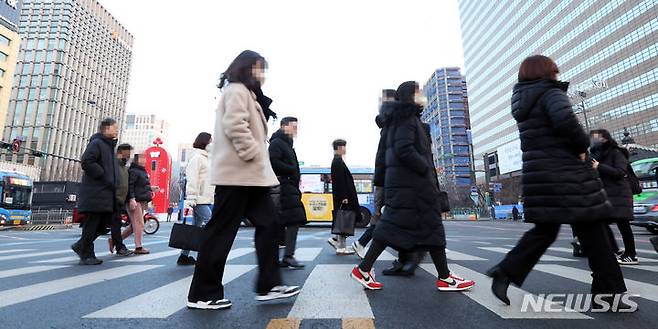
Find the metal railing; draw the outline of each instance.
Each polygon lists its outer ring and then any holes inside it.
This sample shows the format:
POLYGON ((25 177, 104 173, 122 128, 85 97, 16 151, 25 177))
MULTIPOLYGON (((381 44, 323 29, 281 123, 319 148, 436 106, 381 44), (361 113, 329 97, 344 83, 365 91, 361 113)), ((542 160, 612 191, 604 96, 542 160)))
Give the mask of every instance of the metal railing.
POLYGON ((68 209, 52 209, 46 210, 36 209, 32 210, 32 214, 31 219, 32 225, 37 225, 60 224, 65 224, 72 223, 73 211, 68 209))

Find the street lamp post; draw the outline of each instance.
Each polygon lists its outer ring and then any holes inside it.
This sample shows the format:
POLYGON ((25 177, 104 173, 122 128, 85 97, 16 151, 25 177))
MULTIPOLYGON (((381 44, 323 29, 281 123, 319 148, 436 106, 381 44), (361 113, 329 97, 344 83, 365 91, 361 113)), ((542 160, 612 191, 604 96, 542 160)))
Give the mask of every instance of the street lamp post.
POLYGON ((585 100, 587 96, 587 93, 583 91, 578 91, 578 93, 581 98, 581 104, 580 106, 583 113, 585 126, 586 131, 589 132, 589 124, 588 120, 586 107, 585 104, 585 100))

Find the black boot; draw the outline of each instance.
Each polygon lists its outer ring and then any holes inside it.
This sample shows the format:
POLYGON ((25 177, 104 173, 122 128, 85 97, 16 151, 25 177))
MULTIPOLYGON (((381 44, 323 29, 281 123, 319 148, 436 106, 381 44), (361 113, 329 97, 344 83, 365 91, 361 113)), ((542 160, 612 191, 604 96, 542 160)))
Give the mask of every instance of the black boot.
POLYGON ((184 266, 188 266, 195 265, 196 262, 195 259, 189 256, 183 255, 181 254, 178 259, 177 261, 177 265, 184 266))
POLYGON ((82 259, 81 250, 81 245, 79 241, 71 245, 71 249, 77 254, 80 259, 82 259))
POLYGON ((400 260, 394 260, 390 268, 383 270, 382 273, 383 275, 392 276, 405 275, 401 273, 403 269, 403 265, 405 265, 398 261, 400 260))
POLYGON ((486 274, 493 279, 492 284, 492 291, 495 296, 507 305, 510 305, 510 301, 507 295, 507 291, 510 283, 510 280, 504 272, 497 266, 496 266, 488 270, 486 274))

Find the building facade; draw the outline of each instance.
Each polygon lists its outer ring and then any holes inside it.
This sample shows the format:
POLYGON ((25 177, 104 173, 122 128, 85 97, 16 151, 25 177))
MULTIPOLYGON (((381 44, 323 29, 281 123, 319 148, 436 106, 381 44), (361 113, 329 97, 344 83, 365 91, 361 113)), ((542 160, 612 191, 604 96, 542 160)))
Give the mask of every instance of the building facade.
POLYGON ((465 79, 458 68, 442 68, 435 71, 423 88, 428 103, 421 116, 422 121, 429 124, 431 133, 433 154, 435 165, 443 184, 466 187, 473 183, 471 176, 472 172, 471 153, 469 139, 469 131, 470 127, 468 111, 468 97, 465 79))
POLYGON ((22 5, 19 27, 21 44, 3 137, 4 141, 20 139, 26 148, 44 153, 45 157, 36 157, 26 151, 2 157, 8 161, 41 167, 41 180, 78 181, 81 177, 79 159, 90 137, 97 132, 100 122, 107 117, 115 118, 121 126, 123 120, 132 60, 133 37, 97 0, 25 0, 22 5))
POLYGON ((127 114, 125 118, 125 122, 120 139, 122 143, 128 143, 132 145, 135 153, 143 153, 147 148, 151 147, 156 139, 159 138, 167 145, 168 141, 170 126, 168 122, 152 114, 127 114))
POLYGON ((0 1, 0 127, 4 127, 7 114, 17 60, 20 47, 20 38, 18 33, 18 29, 21 1, 5 1, 0 1))
POLYGON ((554 58, 560 69, 560 79, 571 82, 570 93, 581 122, 589 128, 609 129, 615 138, 621 140, 626 127, 638 143, 650 146, 658 146, 658 14, 658 1, 620 0, 601 1, 591 0, 480 1, 475 0, 459 0, 466 74, 469 78, 469 101, 475 157, 480 160, 479 169, 487 162, 488 171, 502 176, 520 169, 520 155, 516 123, 510 113, 510 99, 513 86, 517 81, 518 68, 525 57, 536 54, 541 54, 554 58), (504 159, 503 168, 497 167, 497 159, 504 159))

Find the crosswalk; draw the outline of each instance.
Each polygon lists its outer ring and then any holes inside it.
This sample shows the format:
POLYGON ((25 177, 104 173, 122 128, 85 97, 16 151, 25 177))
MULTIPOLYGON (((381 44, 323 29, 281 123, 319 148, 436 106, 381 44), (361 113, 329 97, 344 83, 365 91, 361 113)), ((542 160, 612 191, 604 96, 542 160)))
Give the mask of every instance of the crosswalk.
MULTIPOLYGON (((124 295, 116 299, 111 296, 92 310, 75 315, 81 319, 168 319, 184 311, 187 293, 192 277, 191 268, 176 267, 175 260, 180 251, 166 247, 166 241, 154 240, 144 244, 153 246, 152 254, 125 258, 111 256, 107 253, 98 253, 106 262, 98 267, 80 267, 75 264, 76 258, 69 249, 43 251, 31 248, 9 249, 0 251, 0 279, 14 280, 15 286, 0 286, 0 317, 14 306, 24 303, 37 302, 40 298, 79 291, 82 299, 87 294, 93 294, 93 287, 128 278, 134 279, 155 271, 161 276, 170 275, 171 280, 159 285, 136 290, 130 296, 124 295), (12 268, 4 268, 1 261, 14 261, 12 268), (18 278, 34 278, 25 284, 18 282, 18 278)), ((355 256, 345 257, 335 256, 329 246, 317 247, 299 247, 295 256, 307 265, 306 271, 294 271, 304 276, 302 293, 291 303, 286 316, 291 319, 375 319, 376 313, 372 301, 376 295, 363 290, 349 278, 349 272, 358 261, 355 256)), ((469 300, 501 319, 543 319, 588 320, 595 319, 592 314, 570 310, 559 304, 552 308, 562 308, 564 312, 526 312, 517 307, 506 306, 493 297, 489 289, 490 281, 483 271, 511 249, 503 243, 496 247, 489 241, 475 241, 468 249, 453 248, 446 252, 451 271, 476 281, 476 287, 470 291, 453 294, 465 300, 469 300)), ((566 254, 570 248, 551 247, 534 269, 560 280, 570 280, 586 287, 592 280, 585 260, 573 258, 566 254)), ((625 268, 626 283, 630 293, 639 294, 642 299, 658 303, 658 286, 655 274, 658 270, 658 255, 643 252, 642 265, 625 268)), ((229 262, 225 270, 224 284, 230 285, 239 281, 243 289, 251 289, 252 282, 243 282, 248 274, 254 275, 257 270, 254 247, 235 247, 229 254, 229 262)), ((513 305, 520 305, 526 294, 541 300, 540 292, 511 286, 508 293, 513 305)), ((417 279, 409 279, 406 284, 415 284, 437 274, 433 264, 423 263, 420 267, 417 279)), ((395 252, 385 251, 378 260, 383 262, 376 265, 379 270, 396 258, 395 252)), ((429 295, 415 298, 433 298, 429 295)), ((382 278, 386 286, 388 278, 382 278)))

